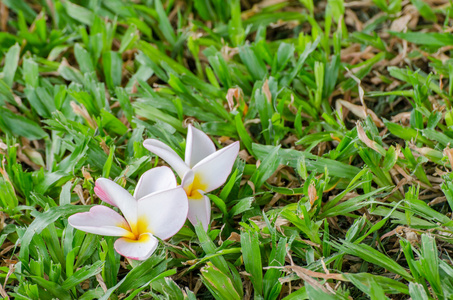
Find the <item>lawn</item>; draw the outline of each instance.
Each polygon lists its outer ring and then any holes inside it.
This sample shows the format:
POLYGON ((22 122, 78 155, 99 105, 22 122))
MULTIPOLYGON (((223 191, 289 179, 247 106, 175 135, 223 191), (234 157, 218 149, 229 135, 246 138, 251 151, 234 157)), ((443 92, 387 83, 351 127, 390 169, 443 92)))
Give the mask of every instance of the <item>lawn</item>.
POLYGON ((221 299, 312 300, 349 299, 453 299, 453 151, 450 144, 453 140, 453 3, 448 0, 298 0, 0 0, 0 296, 4 299, 221 299))

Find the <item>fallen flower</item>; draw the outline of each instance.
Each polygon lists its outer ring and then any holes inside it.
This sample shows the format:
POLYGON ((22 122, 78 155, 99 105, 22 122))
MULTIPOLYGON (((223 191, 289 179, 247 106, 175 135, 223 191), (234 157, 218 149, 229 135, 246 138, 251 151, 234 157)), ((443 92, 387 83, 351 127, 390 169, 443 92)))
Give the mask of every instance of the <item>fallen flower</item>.
POLYGON ((181 184, 187 194, 189 201, 189 210, 188 217, 191 223, 195 225, 199 220, 207 232, 210 221, 211 207, 209 198, 205 194, 218 188, 223 185, 231 172, 234 163, 239 151, 239 142, 236 142, 218 151, 217 152, 213 142, 205 133, 189 125, 186 143, 185 160, 184 162, 175 151, 162 142, 154 139, 146 139, 143 146, 166 161, 176 172, 182 180, 181 184))
POLYGON ((112 209, 105 206, 99 205, 92 207, 89 212, 74 214, 68 218, 69 223, 75 228, 86 232, 101 235, 122 237, 115 241, 114 248, 120 254, 130 259, 139 260, 144 260, 151 256, 157 247, 158 243, 157 237, 164 240, 169 238, 178 232, 184 224, 188 213, 188 203, 186 194, 182 187, 177 187, 176 178, 169 167, 158 167, 148 171, 140 178, 133 197, 128 191, 109 179, 101 178, 96 181, 94 190, 101 200, 117 207, 123 213, 124 217, 112 209))

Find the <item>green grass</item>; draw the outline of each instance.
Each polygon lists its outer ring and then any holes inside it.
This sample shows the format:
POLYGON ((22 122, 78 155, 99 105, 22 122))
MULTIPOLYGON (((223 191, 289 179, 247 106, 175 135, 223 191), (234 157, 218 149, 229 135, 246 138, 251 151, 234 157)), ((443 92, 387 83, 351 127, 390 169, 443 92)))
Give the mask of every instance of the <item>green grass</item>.
POLYGON ((120 0, 41 0, 25 1, 5 0, 0 2, 0 118, 0 296, 18 299, 251 299, 453 299, 453 182, 452 167, 453 115, 452 2, 446 1, 429 2, 420 0, 320 1, 120 0), (129 262, 113 250, 114 238, 88 234, 68 226, 67 217, 101 202, 93 191, 96 178, 110 178, 132 192, 142 173, 164 162, 143 147, 144 138, 159 139, 183 156, 188 122, 207 133, 219 148, 240 140, 242 150, 225 185, 209 194, 212 204, 212 220, 209 232, 187 222, 178 234, 160 244, 156 252, 145 262, 129 262))

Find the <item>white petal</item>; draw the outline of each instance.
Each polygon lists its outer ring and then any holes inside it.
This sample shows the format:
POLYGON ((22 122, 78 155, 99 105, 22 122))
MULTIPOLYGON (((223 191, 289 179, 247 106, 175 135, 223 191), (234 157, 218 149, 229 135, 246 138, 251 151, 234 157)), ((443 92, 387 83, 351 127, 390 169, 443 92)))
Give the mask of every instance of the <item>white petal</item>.
POLYGON ((130 259, 137 260, 144 260, 150 257, 156 249, 158 245, 158 241, 151 233, 146 233, 141 235, 139 239, 137 240, 126 238, 121 238, 115 241, 114 246, 115 250, 120 254, 130 259))
POLYGON ((105 206, 98 205, 91 208, 89 212, 79 213, 73 215, 68 218, 69 224, 73 227, 86 232, 100 235, 111 236, 126 236, 133 237, 133 235, 130 231, 129 225, 123 217, 112 209, 105 206))
POLYGON ((135 190, 134 197, 137 200, 149 194, 173 188, 177 186, 176 178, 173 172, 170 168, 166 167, 156 167, 144 173, 139 180, 135 190))
POLYGON ((198 190, 199 188, 205 192, 209 192, 219 187, 224 184, 230 173, 239 151, 239 142, 236 142, 218 151, 204 159, 192 168, 195 174, 194 184, 198 190))
POLYGON ((210 201, 208 197, 204 195, 201 199, 189 199, 189 211, 188 218, 190 221, 194 226, 199 222, 201 222, 206 232, 210 223, 211 207, 210 201))
POLYGON ((143 142, 144 147, 164 160, 175 170, 178 175, 182 178, 189 168, 181 158, 175 151, 165 144, 157 140, 153 139, 148 139, 143 142))
POLYGON ((194 172, 191 170, 189 170, 184 176, 181 181, 181 185, 189 196, 192 189, 194 178, 194 172))
POLYGON ((186 141, 185 158, 185 163, 191 168, 206 157, 214 153, 216 150, 215 146, 211 139, 202 131, 195 128, 189 124, 187 137, 186 141))
POLYGON ((178 232, 184 224, 187 218, 188 210, 188 202, 186 193, 180 185, 179 187, 172 189, 156 193, 146 196, 138 201, 138 210, 140 225, 140 232, 149 232, 161 239, 166 239, 172 236, 178 232))
MULTIPOLYGON (((137 202, 133 196, 126 190, 114 182, 108 179, 103 178, 96 179, 95 193, 103 200, 119 208, 123 214, 129 224, 133 227, 133 224, 137 224, 137 202)), ((135 232, 135 228, 131 228, 134 232, 135 232)))

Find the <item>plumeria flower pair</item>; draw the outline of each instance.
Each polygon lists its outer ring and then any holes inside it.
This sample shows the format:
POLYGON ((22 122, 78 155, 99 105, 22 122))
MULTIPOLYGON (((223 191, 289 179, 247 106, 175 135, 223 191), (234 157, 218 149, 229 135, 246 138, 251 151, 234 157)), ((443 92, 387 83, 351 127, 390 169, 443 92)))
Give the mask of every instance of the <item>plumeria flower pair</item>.
POLYGON ((179 231, 188 217, 192 224, 202 223, 204 230, 208 229, 211 211, 210 200, 205 194, 216 189, 224 184, 231 171, 233 165, 239 151, 239 142, 234 143, 216 152, 215 145, 205 133, 189 125, 186 143, 185 161, 183 161, 173 149, 158 140, 148 139, 144 141, 144 146, 149 150, 164 159, 176 172, 182 180, 181 185, 177 186, 175 175, 169 167, 158 167, 145 172, 138 183, 133 196, 126 190, 112 181, 104 178, 96 180, 94 191, 101 200, 116 207, 123 213, 124 217, 109 207, 98 205, 91 208, 89 212, 75 214, 69 217, 68 221, 73 227, 86 232, 108 236, 119 236, 114 245, 115 250, 122 255, 130 259, 139 260, 145 260, 154 252, 158 244, 158 239, 168 239, 179 231))
POLYGON ((240 148, 239 142, 235 142, 228 146, 217 151, 213 142, 205 133, 189 125, 186 141, 185 156, 185 161, 172 149, 161 141, 153 139, 148 139, 144 141, 144 147, 163 159, 172 167, 181 179, 181 185, 186 193, 189 201, 189 207, 188 218, 192 224, 202 223, 204 229, 207 230, 210 223, 211 207, 210 200, 205 194, 214 190, 223 185, 230 174, 240 148))
POLYGON ((188 202, 186 194, 183 188, 177 184, 173 171, 167 167, 157 167, 144 173, 138 183, 133 196, 126 190, 111 180, 103 178, 96 180, 94 191, 101 200, 116 207, 123 213, 124 217, 111 208, 101 205, 97 205, 91 208, 89 212, 75 214, 69 217, 68 221, 74 227, 85 232, 107 236, 115 236, 122 237, 115 241, 114 247, 117 252, 130 259, 137 260, 144 260, 151 256, 157 247, 158 243, 157 237, 161 239, 168 239, 179 231, 186 221, 188 212, 188 202))

